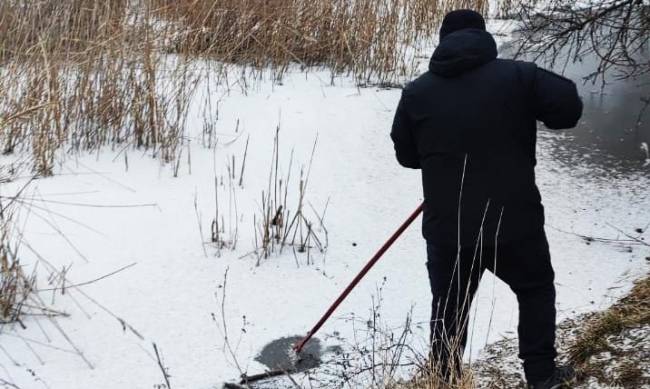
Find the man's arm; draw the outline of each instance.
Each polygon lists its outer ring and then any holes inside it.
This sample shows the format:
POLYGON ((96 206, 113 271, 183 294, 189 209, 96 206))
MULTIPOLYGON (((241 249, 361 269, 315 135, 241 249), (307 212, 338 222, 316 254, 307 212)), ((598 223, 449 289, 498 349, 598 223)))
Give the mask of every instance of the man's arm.
POLYGON ((550 129, 566 129, 575 127, 582 114, 583 105, 574 82, 566 78, 541 68, 537 68, 534 83, 534 106, 536 119, 541 121, 550 129))
POLYGON ((419 169, 420 165, 417 149, 412 132, 413 124, 406 109, 406 97, 403 91, 395 115, 392 127, 391 138, 393 140, 397 161, 403 166, 408 168, 419 169))

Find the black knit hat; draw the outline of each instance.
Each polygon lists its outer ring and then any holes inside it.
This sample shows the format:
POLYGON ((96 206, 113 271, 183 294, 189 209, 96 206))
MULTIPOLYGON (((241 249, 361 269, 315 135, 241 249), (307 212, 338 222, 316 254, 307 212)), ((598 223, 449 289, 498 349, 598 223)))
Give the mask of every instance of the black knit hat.
POLYGON ((462 9, 456 10, 447 13, 443 20, 440 30, 440 41, 447 35, 455 31, 471 28, 485 30, 485 21, 481 14, 472 10, 466 9, 462 9))

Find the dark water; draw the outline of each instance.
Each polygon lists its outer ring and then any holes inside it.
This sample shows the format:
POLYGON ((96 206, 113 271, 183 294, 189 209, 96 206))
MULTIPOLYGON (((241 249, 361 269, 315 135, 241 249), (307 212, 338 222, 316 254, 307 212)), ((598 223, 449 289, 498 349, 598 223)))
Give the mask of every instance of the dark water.
MULTIPOLYGON (((645 103, 641 99, 650 97, 650 73, 635 79, 617 80, 611 75, 606 76, 607 83, 603 86, 600 81, 595 84, 590 81, 585 83, 584 78, 596 70, 597 62, 593 56, 586 56, 581 62, 564 64, 551 68, 576 82, 584 104, 583 116, 578 127, 570 130, 554 131, 540 128, 540 142, 547 146, 550 157, 566 165, 585 164, 594 166, 599 174, 610 171, 614 173, 644 172, 650 175, 650 167, 646 161, 650 158, 643 144, 650 146, 650 108, 643 111, 645 103)), ((508 57, 510 51, 507 46, 501 49, 502 57, 508 57)), ((542 62, 538 62, 538 66, 549 67, 542 62)))
POLYGON ((297 372, 308 370, 320 366, 322 362, 321 360, 324 355, 328 353, 335 353, 340 352, 340 348, 336 347, 322 348, 321 341, 317 338, 312 338, 305 346, 298 356, 292 350, 292 346, 301 340, 302 336, 292 336, 278 339, 271 342, 265 346, 255 360, 263 364, 272 370, 283 370, 297 372))

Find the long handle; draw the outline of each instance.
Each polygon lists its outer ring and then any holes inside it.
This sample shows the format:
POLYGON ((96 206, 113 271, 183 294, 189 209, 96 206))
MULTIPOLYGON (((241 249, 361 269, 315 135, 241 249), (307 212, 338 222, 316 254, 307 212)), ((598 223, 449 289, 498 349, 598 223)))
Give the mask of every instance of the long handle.
POLYGON ((388 249, 420 214, 424 208, 422 203, 418 207, 398 229, 393 234, 376 253, 346 288, 315 325, 302 340, 292 347, 297 354, 301 351, 304 346, 329 318, 335 310, 343 301, 366 274, 375 264, 388 249))

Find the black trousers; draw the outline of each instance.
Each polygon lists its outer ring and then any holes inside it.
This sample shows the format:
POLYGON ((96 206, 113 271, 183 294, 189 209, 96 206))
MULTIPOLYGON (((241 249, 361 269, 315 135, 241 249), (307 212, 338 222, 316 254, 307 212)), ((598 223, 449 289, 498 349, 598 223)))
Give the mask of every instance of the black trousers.
POLYGON ((523 361, 525 375, 528 382, 542 380, 551 375, 555 367, 555 322, 556 316, 555 303, 554 272, 551 264, 548 244, 544 231, 540 232, 526 239, 497 246, 479 243, 474 247, 462 247, 459 252, 458 247, 438 246, 430 242, 427 245, 428 260, 427 265, 433 297, 431 327, 431 356, 446 376, 450 371, 460 369, 463 350, 466 344, 469 311, 472 299, 484 271, 488 269, 507 284, 517 296, 519 307, 519 356, 523 361))

